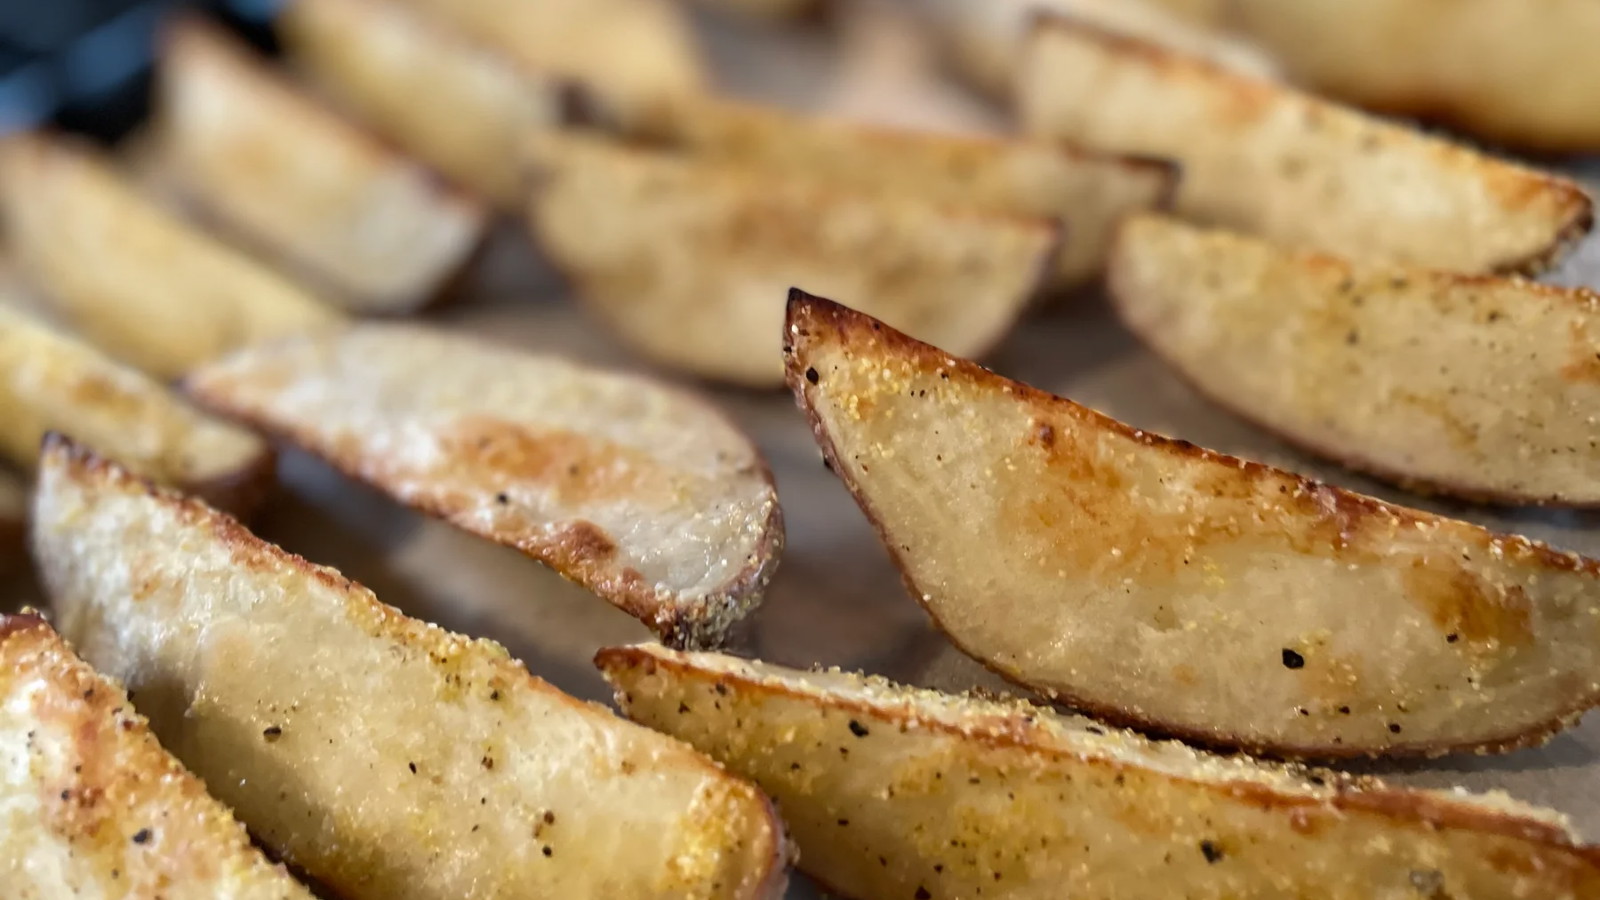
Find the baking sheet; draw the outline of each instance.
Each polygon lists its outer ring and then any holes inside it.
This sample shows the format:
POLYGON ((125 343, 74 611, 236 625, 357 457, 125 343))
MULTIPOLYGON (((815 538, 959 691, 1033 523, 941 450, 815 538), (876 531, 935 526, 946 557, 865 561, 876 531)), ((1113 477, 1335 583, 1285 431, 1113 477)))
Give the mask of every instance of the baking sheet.
MULTIPOLYGON (((503 643, 534 672, 581 697, 609 701, 609 693, 588 660, 601 645, 649 639, 642 625, 520 556, 414 514, 292 452, 281 463, 282 490, 254 524, 258 533, 316 562, 335 566, 409 614, 503 643)), ((837 665, 943 689, 1005 686, 948 647, 906 592, 872 530, 839 481, 824 469, 805 422, 787 394, 701 388, 735 417, 760 444, 776 475, 788 530, 787 550, 768 596, 735 649, 779 663, 837 665)), ((1185 386, 1116 322, 1103 299, 1092 292, 1029 319, 986 361, 991 369, 1100 409, 1133 425, 1327 480, 1338 485, 1543 540, 1562 548, 1600 556, 1600 513, 1486 509, 1405 494, 1308 458, 1207 403, 1185 386)), ((887 3, 859 2, 830 27, 783 33, 705 20, 698 23, 725 90, 854 117, 943 130, 993 130, 1005 124, 1000 112, 938 78, 914 32, 887 3)), ((513 225, 500 232, 460 299, 428 315, 436 324, 534 350, 553 351, 625 369, 649 371, 586 316, 513 225)), ((1600 716, 1592 715, 1580 726, 1539 749, 1501 757, 1454 757, 1423 764, 1368 764, 1362 768, 1407 785, 1498 790, 1566 812, 1585 835, 1600 839, 1600 716)), ((1566 283, 1600 283, 1600 243, 1589 241, 1553 278, 1566 283)), ((18 602, 37 596, 27 584, 11 584, 8 592, 18 602)), ((791 897, 819 897, 798 875, 791 897)))

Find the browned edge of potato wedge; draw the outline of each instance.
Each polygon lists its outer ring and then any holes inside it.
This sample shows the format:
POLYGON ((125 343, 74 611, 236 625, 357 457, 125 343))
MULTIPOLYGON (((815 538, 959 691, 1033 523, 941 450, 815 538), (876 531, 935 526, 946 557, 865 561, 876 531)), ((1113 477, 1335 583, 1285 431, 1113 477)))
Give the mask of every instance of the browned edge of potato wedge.
POLYGON ((1462 522, 1392 504, 1139 430, 916 341, 858 312, 796 290, 790 299, 786 356, 790 383, 825 456, 875 526, 913 594, 956 646, 1007 679, 1111 721, 1208 745, 1295 757, 1434 756, 1456 751, 1499 752, 1543 742, 1600 702, 1600 562, 1462 522))
POLYGON ((661 108, 657 115, 637 127, 634 136, 702 160, 770 172, 774 179, 810 178, 844 190, 913 198, 952 210, 1061 221, 1069 238, 1063 244, 1051 287, 1064 291, 1100 277, 1116 225, 1127 215, 1144 210, 1170 208, 1180 173, 1175 165, 1162 159, 1099 153, 1058 140, 944 134, 887 127, 792 112, 745 102, 709 97, 691 97, 661 108))
POLYGON ((833 8, 837 0, 692 0, 693 4, 713 11, 763 23, 788 23, 822 17, 833 8))
POLYGON ((185 196, 245 245, 327 290, 327 296, 352 313, 393 314, 411 313, 433 301, 474 256, 485 235, 488 215, 484 205, 444 183, 438 176, 296 87, 239 40, 196 16, 178 16, 168 23, 163 36, 158 104, 162 149, 171 156, 175 179, 185 196))
POLYGON ((776 178, 766 171, 631 147, 589 135, 544 132, 530 135, 525 147, 535 189, 529 204, 529 223, 536 242, 574 287, 586 305, 624 341, 657 363, 707 378, 760 389, 782 385, 782 362, 778 353, 784 291, 797 284, 854 299, 866 309, 917 334, 978 356, 999 342, 1053 276, 1064 233, 1055 220, 952 211, 920 200, 838 188, 812 179, 776 178))
POLYGON ((1122 320, 1203 395, 1301 448, 1406 487, 1481 501, 1593 507, 1600 501, 1600 297, 1591 291, 1548 286, 1522 280, 1350 263, 1320 254, 1282 249, 1249 237, 1152 216, 1127 221, 1112 252, 1108 281, 1122 320))
POLYGON ((756 606, 777 566, 784 536, 781 509, 767 462, 749 439, 709 401, 659 382, 413 326, 368 323, 337 334, 257 346, 190 374, 186 388, 202 405, 277 435, 414 508, 533 557, 639 619, 670 643, 699 647, 717 645, 756 606))
POLYGON ((111 355, 163 379, 178 377, 191 367, 247 343, 335 324, 342 318, 335 310, 276 272, 216 240, 143 196, 106 158, 81 141, 46 133, 22 132, 0 138, 0 221, 19 276, 37 290, 53 315, 111 355))
POLYGON ((0 884, 8 897, 159 896, 177 900, 295 900, 313 895, 260 853, 227 808, 207 794, 205 785, 162 748, 119 684, 96 673, 36 614, 0 615, 0 760, 0 806, 7 810, 7 827, 0 830, 0 884))
POLYGON ((687 741, 763 787, 782 807, 801 854, 799 866, 834 891, 857 898, 966 897, 1056 898, 1064 885, 1079 885, 1108 900, 1169 896, 1341 898, 1368 896, 1582 898, 1600 892, 1600 848, 1580 844, 1559 815, 1493 795, 1407 790, 1331 772, 1282 767, 1197 752, 1174 742, 1155 742, 1027 704, 937 693, 834 670, 807 672, 714 654, 683 654, 655 646, 604 648, 595 658, 629 717, 687 741))
POLYGON ((341 897, 455 900, 540 896, 726 900, 774 900, 782 894, 788 854, 782 826, 766 797, 687 745, 619 718, 603 706, 577 700, 531 674, 504 649, 405 616, 356 583, 257 538, 232 519, 192 499, 158 488, 61 438, 48 443, 34 508, 33 549, 61 629, 90 663, 127 683, 163 743, 228 803, 264 846, 341 897))
POLYGON ((1528 3, 1523 0, 1489 0, 1465 5, 1419 0, 1229 0, 1226 23, 1273 51, 1291 75, 1324 92, 1361 105, 1444 122, 1497 142, 1549 152, 1579 152, 1600 149, 1600 122, 1592 112, 1600 103, 1600 58, 1591 51, 1600 29, 1600 7, 1586 0, 1528 3))
POLYGON ((1206 61, 1118 35, 1068 17, 1042 14, 1035 20, 1019 72, 1021 118, 1030 133, 1070 139, 1108 151, 1172 157, 1184 168, 1175 208, 1183 217, 1260 235, 1279 243, 1360 259, 1376 259, 1468 273, 1533 272, 1547 268, 1592 227, 1591 198, 1573 181, 1522 166, 1269 82, 1234 73, 1206 61))
POLYGON ((269 492, 274 478, 274 455, 268 444, 252 432, 207 415, 168 388, 135 369, 110 359, 97 349, 22 312, 0 305, 0 410, 0 457, 25 472, 37 466, 40 443, 48 432, 62 432, 158 482, 177 486, 237 515, 247 516, 269 492))
POLYGON ((460 184, 504 209, 520 213, 527 196, 518 159, 521 136, 528 129, 562 125, 572 102, 567 81, 517 64, 509 56, 458 33, 438 17, 390 0, 291 0, 280 13, 274 25, 291 64, 339 106, 460 184))

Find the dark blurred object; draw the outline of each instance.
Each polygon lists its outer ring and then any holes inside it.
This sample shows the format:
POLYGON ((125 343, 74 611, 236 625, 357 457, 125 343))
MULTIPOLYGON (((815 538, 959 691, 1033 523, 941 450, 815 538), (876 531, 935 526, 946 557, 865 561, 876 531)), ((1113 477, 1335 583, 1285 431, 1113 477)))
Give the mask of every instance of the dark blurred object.
POLYGON ((136 125, 148 110, 149 84, 161 22, 181 6, 206 10, 232 25, 262 49, 273 50, 268 22, 282 0, 0 0, 0 133, 50 123, 110 142, 136 125))

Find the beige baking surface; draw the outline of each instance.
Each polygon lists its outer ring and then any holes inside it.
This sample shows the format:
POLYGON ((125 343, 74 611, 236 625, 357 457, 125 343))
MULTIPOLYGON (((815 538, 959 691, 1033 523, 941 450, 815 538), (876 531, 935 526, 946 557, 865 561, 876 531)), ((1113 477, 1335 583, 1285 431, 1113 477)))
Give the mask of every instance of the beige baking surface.
MULTIPOLYGON (((515 554, 404 511, 302 456, 288 455, 281 470, 286 488, 256 523, 259 533, 316 562, 333 565, 403 610, 453 629, 499 640, 539 674, 584 698, 609 697, 588 661, 599 645, 647 639, 639 624, 515 554)), ((781 663, 837 665, 944 688, 1002 685, 947 647, 903 589, 875 536, 839 482, 823 468, 807 428, 788 395, 712 389, 707 392, 732 413, 761 444, 778 478, 790 539, 772 591, 738 650, 781 663)), ((986 362, 1001 373, 1076 399, 1141 427, 1314 475, 1341 485, 1546 540, 1559 547, 1600 555, 1600 514, 1492 511, 1416 498, 1310 460, 1199 399, 1115 323, 1100 297, 1086 296, 1065 308, 1031 319, 986 362)), ((784 37, 701 23, 726 86, 735 92, 907 124, 958 129, 994 127, 1000 119, 976 100, 929 78, 911 34, 867 5, 840 28, 844 55, 836 56, 822 30, 784 37)), ((504 342, 628 368, 642 368, 583 315, 514 228, 497 241, 462 299, 430 316, 440 324, 504 342)), ((1538 749, 1505 757, 1453 758, 1420 765, 1370 767, 1404 784, 1497 789, 1562 810, 1589 836, 1600 840, 1600 715, 1591 715, 1584 726, 1538 749)), ((1600 246, 1592 242, 1560 274, 1561 281, 1600 280, 1600 246)), ((793 897, 818 896, 797 883, 793 897)))

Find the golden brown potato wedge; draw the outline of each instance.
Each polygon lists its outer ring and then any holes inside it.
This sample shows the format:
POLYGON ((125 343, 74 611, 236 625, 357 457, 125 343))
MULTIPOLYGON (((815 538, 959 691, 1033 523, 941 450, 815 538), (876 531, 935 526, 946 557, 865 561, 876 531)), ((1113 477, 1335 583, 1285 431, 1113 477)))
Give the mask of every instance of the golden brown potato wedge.
POLYGON ((1197 25, 1163 7, 1169 0, 961 0, 931 0, 918 6, 942 49, 961 74, 986 93, 1005 97, 1013 93, 1018 57, 1025 42, 1030 20, 1041 10, 1069 14, 1107 29, 1210 59, 1229 68, 1269 78, 1277 69, 1271 58, 1243 41, 1197 25))
POLYGON ((1111 720, 1214 745, 1301 756, 1434 755, 1455 750, 1502 750, 1541 742, 1600 701, 1600 562, 1420 511, 1406 509, 1135 429, 1065 399, 1027 387, 908 337, 859 313, 796 291, 788 314, 788 379, 831 465, 875 524, 913 593, 956 646, 1011 680, 1111 720))
POLYGON ((266 67, 249 49, 209 24, 185 17, 167 31, 159 82, 163 145, 184 194, 241 240, 327 290, 328 297, 354 313, 400 314, 414 311, 435 298, 449 278, 463 268, 484 235, 487 214, 481 205, 444 185, 428 169, 397 153, 305 95, 266 67))
POLYGON ((781 896, 786 852, 782 830, 765 796, 685 745, 619 719, 600 706, 576 700, 529 673, 496 644, 462 637, 404 616, 336 572, 288 554, 199 503, 153 486, 58 439, 47 446, 35 509, 35 554, 63 631, 90 663, 128 684, 163 742, 233 808, 265 846, 342 897, 427 900, 518 897, 761 898, 781 896))
POLYGON ((628 343, 659 362, 709 378, 764 388, 781 384, 780 339, 784 290, 797 284, 851 298, 896 326, 975 356, 998 342, 1055 270, 1060 226, 1049 220, 953 212, 917 199, 850 191, 802 178, 777 179, 765 171, 645 152, 582 136, 550 132, 533 136, 527 148, 539 182, 530 205, 530 220, 538 241, 590 307, 628 343))
POLYGON ((1102 900, 1166 897, 1425 898, 1588 898, 1600 893, 1600 848, 1581 845, 1558 815, 1496 796, 1396 789, 1374 781, 1201 754, 1176 743, 1156 743, 1027 704, 951 696, 833 670, 804 672, 715 654, 685 654, 645 645, 602 650, 596 661, 617 690, 619 703, 634 720, 686 740, 760 786, 777 800, 793 830, 802 868, 835 891, 856 898, 971 897, 1060 898, 1066 885, 1084 886, 1102 900))
POLYGON ((1168 206, 1177 178, 1177 169, 1165 162, 1092 153, 1058 141, 1022 141, 923 133, 799 115, 774 108, 708 98, 697 98, 677 103, 645 130, 646 136, 709 162, 767 170, 774 179, 814 178, 849 191, 919 199, 945 208, 1062 221, 1068 238, 1059 256, 1052 287, 1069 289, 1100 276, 1116 223, 1132 212, 1168 206))
POLYGON ((557 125, 563 117, 564 94, 559 81, 516 65, 506 56, 464 38, 434 16, 389 0, 292 0, 278 17, 276 27, 292 63, 341 106, 456 182, 507 209, 520 211, 527 198, 518 161, 521 135, 528 129, 557 125))
POLYGON ((0 575, 6 575, 22 567, 26 560, 25 534, 28 497, 28 486, 21 476, 4 468, 0 468, 0 575))
POLYGON ((1175 209, 1187 218, 1260 235, 1276 242, 1358 259, 1374 259, 1470 273, 1538 270, 1555 259, 1591 226, 1591 202, 1579 186, 1271 83, 1235 74, 1204 61, 1125 38, 1065 18, 1049 17, 1037 20, 1021 70, 1019 88, 1022 116, 1029 131, 1115 152, 1160 155, 1177 160, 1183 169, 1175 209))
POLYGON ((205 786, 160 746, 120 685, 93 672, 42 619, 32 615, 0 616, 0 822, 0 895, 21 900, 70 897, 165 898, 169 900, 312 900, 312 894, 253 847, 245 830, 224 806, 207 794, 205 786))
POLYGON ((1468 3, 1435 0, 1228 0, 1228 22, 1275 52, 1291 75, 1322 91, 1358 104, 1441 120, 1494 141, 1547 151, 1592 151, 1600 147, 1600 57, 1592 51, 1600 34, 1600 6, 1586 0, 1478 0, 1468 3))
POLYGON ((339 321, 339 314, 281 276, 194 229, 141 195, 92 151, 73 142, 37 134, 19 134, 0 140, 0 218, 19 274, 40 289, 54 312, 90 341, 132 365, 165 379, 179 375, 195 365, 250 342, 328 326, 339 321))
POLYGON ((52 431, 64 433, 158 482, 175 485, 230 510, 247 512, 263 497, 273 475, 273 455, 265 442, 249 431, 209 417, 143 373, 109 359, 99 351, 16 310, 0 305, 0 410, 0 458, 27 472, 36 467, 42 437, 52 431))
POLYGON ((1281 249, 1259 240, 1151 216, 1128 221, 1114 251, 1110 281, 1123 320, 1203 394, 1302 447, 1398 483, 1473 499, 1594 506, 1600 503, 1600 299, 1593 292, 1552 287, 1519 280, 1350 263, 1322 255, 1281 249))
POLYGON ((705 90, 710 81, 683 10, 672 0, 542 0, 532 3, 521 0, 395 0, 410 7, 435 14, 439 21, 530 69, 575 78, 594 90, 609 112, 625 118, 645 112, 663 100, 705 90))
POLYGON ((484 537, 521 550, 622 608, 674 643, 701 646, 718 644, 736 622, 756 606, 776 566, 784 530, 769 468, 752 443, 707 402, 659 383, 414 327, 368 324, 334 335, 259 346, 193 373, 187 387, 205 405, 280 435, 405 503, 484 537))

